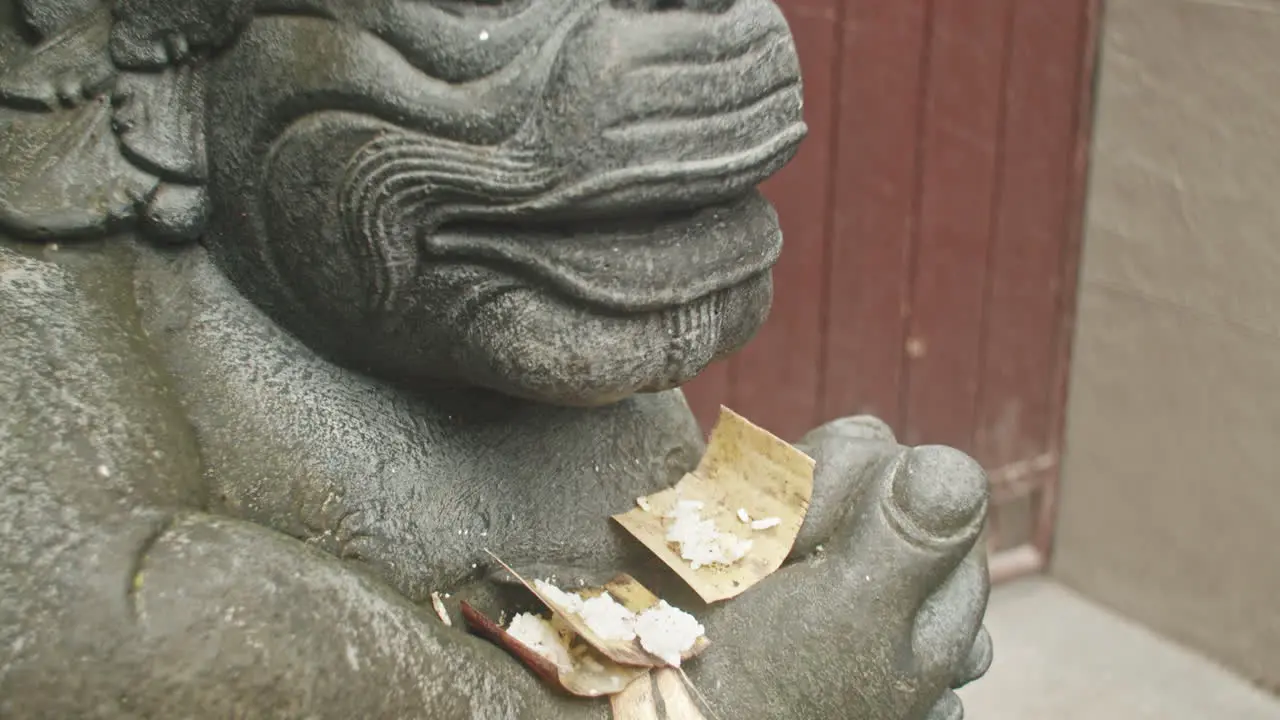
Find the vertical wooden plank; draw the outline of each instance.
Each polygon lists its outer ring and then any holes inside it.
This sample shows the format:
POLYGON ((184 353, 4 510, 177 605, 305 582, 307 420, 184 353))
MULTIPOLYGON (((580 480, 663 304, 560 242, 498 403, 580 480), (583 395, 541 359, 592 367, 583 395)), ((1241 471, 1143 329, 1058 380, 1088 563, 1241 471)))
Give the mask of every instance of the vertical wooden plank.
POLYGON ((1005 92, 1004 143, 1000 166, 1001 201, 996 214, 988 274, 978 409, 974 425, 976 457, 990 469, 998 469, 1046 452, 1050 444, 1050 404, 1060 297, 1063 291, 1063 251, 1069 227, 1068 206, 1075 138, 1083 15, 1080 0, 1062 0, 1055 2, 1017 2, 1015 8, 1005 92))
POLYGON ((876 415, 896 428, 900 425, 899 402, 906 318, 910 300, 908 280, 915 223, 918 145, 928 8, 928 0, 846 0, 841 60, 838 125, 835 134, 835 154, 833 218, 827 274, 828 288, 821 412, 824 420, 863 412, 876 415))
POLYGON ((781 5, 791 27, 800 56, 804 80, 805 118, 811 132, 794 160, 766 184, 763 190, 779 211, 786 245, 774 272, 774 302, 770 317, 755 339, 730 363, 732 382, 729 405, 785 439, 796 439, 816 423, 821 349, 824 247, 829 209, 828 185, 831 173, 833 67, 838 56, 836 0, 782 0, 781 5))
POLYGON ((991 232, 991 212, 997 191, 996 182, 1006 44, 1012 0, 935 0, 931 27, 925 121, 921 142, 923 157, 919 225, 907 343, 907 378, 903 389, 906 443, 943 443, 971 450, 977 396, 985 271, 991 232))
MULTIPOLYGON (((1102 6, 1101 0, 1079 0, 1082 19, 1076 93, 1074 145, 1071 159, 1066 238, 1062 250, 1062 283, 1058 301, 1053 381, 1048 389, 1050 396, 1050 420, 1049 433, 1051 450, 1059 454, 1064 440, 1067 397, 1074 334, 1088 177, 1088 166, 1095 94, 1095 77, 1102 6)), ((1037 514, 1033 543, 1047 563, 1052 556, 1057 490, 1061 475, 1060 468, 1036 496, 1037 514)))

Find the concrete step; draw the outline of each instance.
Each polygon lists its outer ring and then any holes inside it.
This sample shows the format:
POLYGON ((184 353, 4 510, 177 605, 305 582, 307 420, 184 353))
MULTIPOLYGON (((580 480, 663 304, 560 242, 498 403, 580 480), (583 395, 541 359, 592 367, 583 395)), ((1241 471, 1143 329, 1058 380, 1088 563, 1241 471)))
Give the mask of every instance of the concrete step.
POLYGON ((1273 697, 1207 659, 1181 647, 1045 578, 1032 578, 995 589, 986 620, 994 642, 995 659, 988 676, 961 691, 968 720, 1280 720, 1280 698, 1273 697))

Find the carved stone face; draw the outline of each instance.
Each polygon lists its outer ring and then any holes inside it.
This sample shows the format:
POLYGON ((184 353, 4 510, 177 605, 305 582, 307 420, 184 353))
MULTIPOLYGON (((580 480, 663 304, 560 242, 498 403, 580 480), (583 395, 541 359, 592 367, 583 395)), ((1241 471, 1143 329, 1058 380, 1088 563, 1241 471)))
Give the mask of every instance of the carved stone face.
POLYGON ((803 135, 798 62, 785 21, 771 0, 548 0, 343 3, 293 0, 266 4, 289 14, 260 14, 209 70, 208 95, 210 190, 213 226, 205 241, 235 284, 287 330, 342 364, 412 387, 438 382, 471 384, 556 404, 596 404, 676 386, 745 343, 765 318, 771 298, 770 272, 782 243, 775 213, 753 188, 790 159, 803 135))
POLYGON ((771 299, 770 270, 782 246, 776 216, 754 187, 789 160, 804 134, 798 60, 786 23, 770 0, 112 0, 21 0, 33 46, 0 53, 0 146, 12 155, 14 172, 0 177, 0 227, 41 239, 92 235, 131 225, 171 240, 201 240, 236 287, 285 329, 331 360, 413 390, 435 383, 474 385, 551 403, 591 405, 676 386, 745 343, 765 318, 771 299))

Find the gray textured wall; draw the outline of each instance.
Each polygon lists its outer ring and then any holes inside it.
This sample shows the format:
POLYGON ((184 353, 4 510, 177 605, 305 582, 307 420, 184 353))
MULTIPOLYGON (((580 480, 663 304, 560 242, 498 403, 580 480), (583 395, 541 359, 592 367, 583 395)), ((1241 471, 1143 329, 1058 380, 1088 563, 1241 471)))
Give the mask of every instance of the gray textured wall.
POLYGON ((1069 418, 1068 447, 1054 572, 1069 584, 1271 688, 1280 688, 1280 0, 1108 0, 1103 22, 1100 87, 1069 418))

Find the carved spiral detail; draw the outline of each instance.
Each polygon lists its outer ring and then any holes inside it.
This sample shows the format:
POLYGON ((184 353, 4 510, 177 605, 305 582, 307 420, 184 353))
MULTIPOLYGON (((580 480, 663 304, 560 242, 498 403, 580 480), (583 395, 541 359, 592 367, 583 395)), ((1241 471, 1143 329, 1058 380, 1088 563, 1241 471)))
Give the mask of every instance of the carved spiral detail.
POLYGON ((347 240, 367 244, 376 259, 375 289, 376 307, 384 309, 394 306, 397 288, 414 275, 421 258, 417 239, 451 219, 482 214, 496 205, 511 204, 547 191, 553 184, 553 173, 526 154, 499 147, 478 147, 424 135, 401 132, 383 133, 360 148, 349 161, 339 191, 339 213, 347 240))

